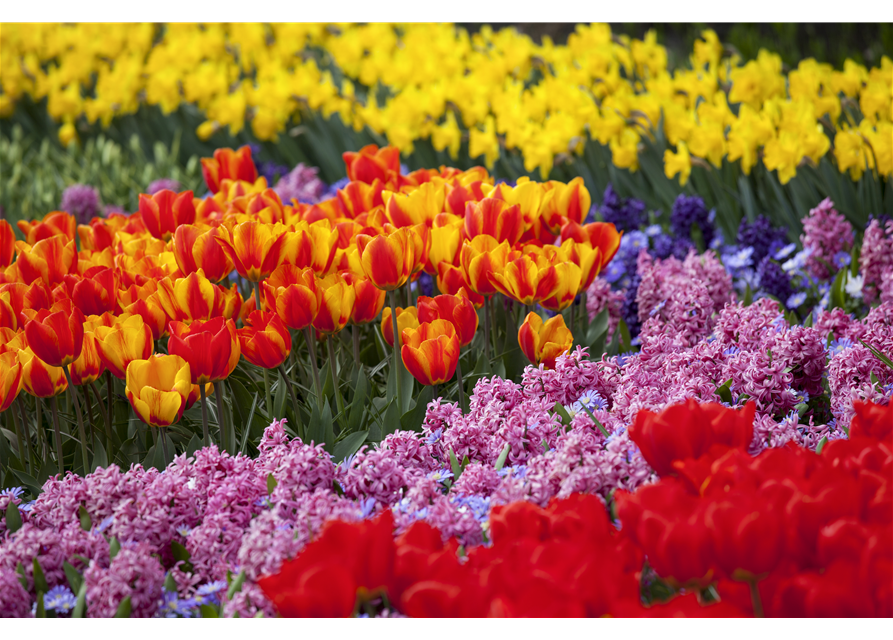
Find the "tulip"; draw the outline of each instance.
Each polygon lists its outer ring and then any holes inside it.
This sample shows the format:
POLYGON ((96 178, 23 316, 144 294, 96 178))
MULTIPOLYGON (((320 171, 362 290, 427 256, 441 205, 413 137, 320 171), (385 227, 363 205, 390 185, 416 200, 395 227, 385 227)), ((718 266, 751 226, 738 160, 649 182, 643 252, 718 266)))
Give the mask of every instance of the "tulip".
POLYGON ((311 325, 319 310, 321 293, 317 283, 317 278, 312 269, 308 267, 303 269, 291 264, 282 264, 262 283, 266 308, 275 311, 287 328, 301 330, 311 325))
POLYGON ((81 243, 81 249, 85 251, 101 251, 105 249, 113 247, 115 240, 115 229, 107 220, 100 218, 95 218, 87 225, 77 225, 77 233, 81 243))
POLYGON ((166 334, 168 322, 172 319, 167 315, 157 292, 158 286, 155 280, 149 280, 141 287, 135 284, 124 290, 118 290, 118 301, 121 312, 133 315, 139 315, 150 328, 153 335, 153 340, 158 340, 166 334))
MULTIPOLYGON (((406 308, 397 307, 397 326, 398 338, 402 347, 403 343, 403 330, 409 328, 417 328, 420 324, 418 316, 418 309, 414 305, 406 308)), ((390 348, 394 346, 394 335, 392 319, 392 311, 390 307, 386 307, 383 311, 381 325, 381 331, 384 339, 390 348)))
POLYGON ((359 249, 361 264, 366 276, 380 289, 387 291, 393 291, 406 283, 413 271, 415 264, 415 243, 410 228, 401 228, 388 235, 381 235, 373 237, 363 234, 357 235, 357 245, 359 249))
POLYGON ((355 301, 349 322, 354 325, 363 325, 374 321, 382 310, 386 297, 386 292, 376 287, 372 281, 367 278, 356 275, 348 271, 342 271, 341 274, 343 279, 355 289, 355 301))
POLYGON ((582 225, 569 221, 562 226, 561 235, 562 247, 567 240, 572 239, 578 243, 587 243, 594 249, 599 250, 600 254, 599 271, 612 260, 619 248, 623 232, 618 233, 615 226, 611 223, 597 222, 582 225))
POLYGON ((148 425, 155 427, 166 427, 179 421, 185 408, 186 401, 192 389, 190 366, 183 358, 176 355, 156 355, 148 358, 129 362, 126 373, 126 395, 137 416, 148 425))
MULTIPOLYGON (((22 374, 22 365, 18 358, 17 353, 9 352, 0 353, 0 412, 6 411, 11 405, 16 398, 22 386, 23 377, 22 374)), ((22 455, 21 447, 18 454, 22 455)))
POLYGON ((254 221, 246 221, 220 233, 216 238, 224 252, 229 256, 239 274, 252 282, 258 282, 269 275, 282 263, 289 251, 289 243, 294 238, 288 234, 288 228, 280 224, 270 225, 254 221))
POLYGON ((29 345, 37 357, 53 367, 64 367, 78 358, 82 349, 84 337, 84 315, 69 299, 55 303, 50 309, 42 309, 25 324, 25 334, 29 345))
POLYGON ((242 146, 237 152, 227 148, 214 150, 213 159, 201 158, 202 173, 209 190, 216 194, 220 189, 221 183, 224 179, 245 181, 253 184, 257 178, 257 171, 252 160, 250 146, 242 146))
POLYGON ((30 286, 20 282, 0 284, 0 294, 9 294, 8 302, 16 315, 18 327, 22 327, 31 318, 24 312, 48 308, 53 304, 53 293, 42 280, 35 280, 30 286))
POLYGON ((445 382, 453 377, 459 359, 460 345, 459 338, 452 323, 446 320, 440 319, 420 324, 418 328, 407 328, 402 333, 403 344, 401 353, 404 364, 415 379, 424 385, 435 385, 445 382))
POLYGON ((527 316, 518 333, 518 340, 522 351, 529 361, 535 365, 543 364, 547 369, 555 369, 555 358, 569 351, 573 344, 573 336, 571 332, 566 326, 563 318, 560 314, 555 316, 544 323, 538 314, 531 312, 527 316))
POLYGON ((578 288, 577 293, 582 293, 586 291, 600 272, 602 267, 604 266, 603 257, 600 250, 591 246, 588 242, 582 243, 578 243, 571 239, 562 243, 560 253, 570 262, 574 264, 581 269, 581 276, 578 288))
POLYGON ((572 262, 560 262, 555 265, 556 274, 558 278, 558 287, 549 298, 541 301, 540 304, 546 309, 559 312, 573 304, 580 289, 580 284, 582 277, 582 269, 577 265, 572 262))
POLYGON ((206 277, 215 283, 223 280, 233 271, 234 265, 232 261, 222 248, 218 239, 222 233, 219 227, 204 231, 191 223, 178 226, 174 234, 172 247, 174 256, 181 272, 186 275, 202 269, 206 277))
POLYGON ((77 223, 74 216, 62 211, 55 211, 46 214, 40 221, 28 221, 20 220, 16 224, 25 237, 26 243, 33 245, 41 240, 55 236, 61 236, 64 241, 74 240, 77 223))
POLYGON ((785 540, 783 515, 760 497, 751 495, 737 495, 726 500, 711 503, 705 511, 704 524, 712 536, 716 562, 725 573, 734 579, 755 581, 757 577, 773 570, 781 560, 785 549, 785 540))
POLYGON ((443 184, 436 185, 429 182, 421 185, 416 189, 408 193, 394 193, 390 191, 384 191, 382 197, 386 204, 385 209, 388 218, 395 227, 405 227, 420 224, 431 225, 435 216, 443 211, 444 201, 444 188, 443 184))
POLYGON ((364 147, 358 152, 345 152, 341 155, 346 166, 348 179, 352 181, 359 181, 370 184, 377 179, 384 183, 393 182, 395 183, 400 173, 400 151, 395 147, 389 146, 379 149, 374 143, 364 147))
POLYGON ((192 191, 186 191, 178 194, 168 189, 164 189, 152 195, 140 194, 139 199, 139 213, 147 230, 153 237, 167 241, 181 224, 193 224, 196 216, 192 191))
POLYGON ((153 338, 151 329, 139 315, 122 314, 115 319, 113 326, 95 326, 93 333, 102 362, 114 376, 120 379, 124 379, 128 365, 133 361, 149 358, 154 349, 153 338))
POLYGON ((357 181, 353 181, 337 191, 337 196, 340 207, 348 218, 358 218, 363 214, 371 211, 377 207, 383 207, 382 193, 383 185, 381 181, 377 179, 370 184, 357 181))
POLYGON ((349 284, 337 273, 333 273, 319 280, 318 285, 321 293, 319 310, 311 325, 321 333, 327 335, 332 335, 342 330, 350 318, 352 313, 356 297, 355 289, 349 284))
POLYGON ((567 219, 581 224, 589 212, 591 204, 591 197, 585 185, 582 177, 577 177, 566 184, 556 181, 551 181, 546 185, 552 187, 545 192, 546 193, 541 205, 541 216, 544 223, 552 233, 559 233, 563 219, 567 219))
POLYGON ((463 244, 461 251, 461 262, 467 281, 473 292, 484 297, 488 297, 498 292, 493 276, 503 271, 510 249, 509 244, 505 242, 500 243, 494 237, 487 235, 478 235, 463 244))
POLYGON ((10 223, 4 219, 0 219, 0 269, 5 269, 11 265, 15 254, 15 233, 10 223))
POLYGON ((459 295, 460 292, 464 292, 476 309, 480 309, 484 304, 485 298, 472 290, 470 285, 467 280, 463 269, 447 263, 442 262, 438 264, 438 270, 436 282, 438 288, 441 293, 451 295, 459 295))
MULTIPOLYGON (((479 319, 474 307, 466 295, 459 295, 440 295, 432 298, 424 296, 418 297, 418 322, 424 323, 439 319, 447 320, 452 323, 460 339, 460 346, 467 346, 472 340, 478 327, 479 319)), ((398 325, 400 319, 398 314, 398 325)))
POLYGON ((545 191, 541 183, 530 181, 525 175, 518 179, 515 186, 511 188, 506 182, 494 186, 487 197, 500 199, 505 201, 510 205, 518 205, 523 222, 524 229, 529 229, 539 222, 542 202, 545 196, 545 191))
POLYGON ((240 343, 234 322, 219 316, 207 321, 195 321, 188 325, 177 321, 171 321, 169 325, 170 337, 168 345, 168 353, 182 357, 189 364, 192 377, 192 384, 203 385, 207 383, 222 380, 229 376, 237 364, 240 356, 240 343))
MULTIPOLYGON (((169 319, 185 322, 191 322, 197 320, 206 320, 223 315, 228 306, 224 293, 224 289, 213 284, 204 276, 203 272, 199 270, 175 281, 168 277, 163 278, 158 283, 157 300, 169 319)), ((229 310, 230 314, 235 313, 236 309, 241 307, 241 299, 237 307, 229 310)))
POLYGON ((430 229, 430 246, 424 270, 431 275, 437 275, 441 264, 458 265, 459 261, 462 242, 462 230, 461 221, 443 226, 436 226, 430 229))
POLYGON ((76 273, 78 260, 77 251, 73 240, 65 240, 60 234, 36 242, 33 247, 21 241, 16 243, 16 247, 18 255, 15 265, 21 277, 21 281, 26 284, 30 284, 39 279, 48 285, 55 285, 61 283, 65 274, 76 273))
POLYGON ((492 273, 492 282, 496 289, 508 297, 525 305, 531 305, 552 297, 559 289, 561 285, 560 275, 554 265, 550 264, 545 257, 525 254, 507 262, 502 273, 492 273))
POLYGON ((470 240, 480 235, 488 235, 496 239, 499 243, 506 242, 510 245, 517 243, 524 230, 524 222, 518 205, 510 205, 503 200, 492 198, 486 198, 478 202, 468 202, 465 211, 465 234, 470 240))
POLYGON ((86 315, 100 315, 106 312, 114 312, 117 306, 117 296, 119 280, 114 269, 99 267, 93 267, 85 271, 84 276, 64 275, 64 283, 73 303, 86 315))
POLYGON ((46 398, 53 397, 62 393, 69 387, 63 368, 50 365, 38 357, 30 345, 18 351, 18 359, 21 366, 22 383, 25 389, 30 395, 40 398, 46 398))
POLYGON ((268 312, 255 311, 247 318, 246 327, 237 330, 242 355, 253 365, 267 369, 276 369, 283 363, 290 353, 292 346, 291 336, 287 328, 276 314, 268 312))
POLYGON ((114 323, 114 317, 107 313, 104 317, 93 315, 86 319, 84 326, 84 337, 83 348, 79 358, 70 365, 70 371, 73 385, 82 386, 93 382, 99 378, 105 369, 93 330, 97 326, 110 326, 102 324, 107 318, 110 323, 114 323))
POLYGON ((290 233, 287 252, 283 259, 285 263, 292 264, 302 268, 308 267, 321 276, 328 272, 334 260, 337 248, 338 232, 330 227, 328 221, 322 221, 313 224, 299 223, 295 231, 290 233))
POLYGON ((7 328, 15 331, 18 327, 18 318, 15 310, 11 303, 12 297, 12 293, 8 291, 0 291, 0 328, 7 328))

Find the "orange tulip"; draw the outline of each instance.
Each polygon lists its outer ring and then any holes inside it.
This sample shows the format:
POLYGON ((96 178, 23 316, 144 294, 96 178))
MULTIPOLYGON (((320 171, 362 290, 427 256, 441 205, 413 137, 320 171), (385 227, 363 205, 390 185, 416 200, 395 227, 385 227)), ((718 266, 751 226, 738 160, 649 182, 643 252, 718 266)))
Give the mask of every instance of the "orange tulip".
POLYGON ((362 325, 370 323, 377 318, 385 303, 386 292, 376 287, 369 278, 359 277, 349 271, 342 271, 340 276, 355 289, 355 300, 349 323, 356 325, 362 325))
POLYGON ((461 292, 465 293, 476 309, 482 308, 485 298, 472 290, 467 280, 463 269, 447 263, 442 262, 438 264, 437 283, 437 287, 442 294, 457 295, 461 292))
POLYGON ((544 256, 532 256, 527 253, 508 262, 502 272, 493 274, 492 279, 493 284, 500 293, 522 304, 530 305, 549 298, 554 295, 560 286, 560 276, 555 267, 544 256))
POLYGON ((200 385, 221 380, 229 376, 237 365, 241 354, 239 338, 234 322, 218 316, 207 321, 195 321, 188 325, 172 320, 169 325, 170 336, 168 350, 170 354, 180 356, 189 363, 193 384, 200 385))
POLYGON ((542 364, 549 369, 554 369, 556 358, 569 351, 573 344, 573 336, 570 330, 566 327, 563 317, 559 314, 543 323, 542 318, 536 313, 530 312, 518 332, 518 340, 522 351, 531 363, 537 365, 542 364))
POLYGON ((561 236, 563 245, 569 238, 578 243, 587 243, 592 247, 600 251, 599 271, 608 264, 614 257, 619 248, 622 235, 612 223, 595 222, 584 225, 569 222, 562 226, 561 236))
POLYGON ((4 269, 12 264, 13 258, 15 255, 15 233, 10 223, 4 219, 0 219, 0 269, 4 269))
MULTIPOLYGON (((406 308, 397 307, 397 330, 401 346, 403 343, 403 330, 409 328, 416 328, 419 326, 418 309, 414 305, 406 308)), ((390 307, 385 307, 382 314, 381 329, 382 334, 387 344, 393 348, 394 344, 394 334, 392 320, 392 311, 390 307)))
POLYGON ((510 205, 503 200, 492 198, 486 198, 479 202, 467 202, 465 216, 465 233, 468 238, 473 238, 480 235, 490 235, 499 242, 507 242, 512 246, 519 240, 524 230, 524 222, 518 205, 510 205))
POLYGON ((22 383, 25 389, 30 395, 41 398, 53 397, 62 393, 67 389, 68 383, 62 368, 49 365, 38 357, 29 346, 18 351, 18 360, 21 366, 22 383))
POLYGON ((219 227, 204 231, 195 225, 183 224, 176 229, 173 238, 172 250, 180 271, 185 275, 202 269, 206 277, 214 282, 218 282, 226 278, 234 270, 234 265, 232 261, 222 248, 217 239, 221 233, 219 227))
POLYGON ((373 237, 363 234, 357 235, 357 245, 359 250, 361 265, 367 277, 380 289, 387 291, 392 291, 405 284, 412 273, 415 265, 415 241, 412 236, 412 229, 404 227, 399 229, 388 235, 380 235, 373 237))
POLYGON ((545 194, 542 184, 530 180, 525 176, 521 176, 515 186, 511 187, 505 183, 500 183, 494 187, 487 197, 506 201, 510 205, 518 205, 525 230, 539 222, 541 207, 545 194))
POLYGON ((101 267, 92 267, 85 272, 84 276, 72 275, 64 275, 64 281, 66 289, 74 304, 86 315, 100 315, 106 312, 114 312, 116 308, 119 279, 114 269, 101 267))
POLYGON ((541 217, 544 223, 552 233, 559 234, 564 218, 581 224, 588 214, 591 206, 591 197, 585 185, 582 177, 576 177, 567 184, 556 181, 550 181, 544 185, 547 189, 541 205, 541 217))
POLYGON ((224 231, 216 238, 224 251, 234 263, 235 268, 240 275, 252 282, 258 282, 272 273, 284 260, 288 252, 288 242, 293 237, 288 234, 288 227, 280 224, 271 225, 253 221, 246 221, 224 231))
POLYGON ((568 307, 573 303, 581 288, 580 286, 582 279, 582 269, 577 265, 572 262, 567 261, 556 263, 555 268, 558 281, 558 287, 549 297, 540 301, 541 306, 547 309, 559 312, 568 307))
POLYGON ((152 195, 140 194, 139 199, 139 213, 147 230, 153 237, 168 241, 180 224, 193 224, 196 216, 192 190, 179 193, 164 189, 152 195))
POLYGON ((112 327, 117 319, 110 313, 105 313, 101 315, 92 315, 86 318, 84 325, 84 340, 82 352, 78 359, 73 362, 70 367, 70 374, 74 385, 79 386, 92 382, 98 379, 106 369, 101 357, 94 333, 95 328, 99 326, 112 327))
POLYGON ((139 315, 150 328, 152 332, 154 340, 159 340, 167 331, 167 325, 170 319, 161 303, 157 291, 159 286, 155 280, 148 280, 142 287, 134 284, 127 288, 118 291, 118 303, 121 313, 128 313, 132 315, 139 315))
POLYGON ((411 275, 414 275, 422 271, 429 259, 429 254, 431 237, 430 230, 425 224, 419 224, 407 228, 413 245, 413 265, 411 275))
POLYGON ((154 347, 151 328, 143 322, 142 316, 123 314, 115 318, 113 326, 96 326, 93 330, 93 334, 100 357, 103 363, 114 376, 124 380, 128 364, 135 360, 146 359, 153 353, 154 347))
POLYGON ((15 283, 8 283, 0 285, 0 294, 9 293, 8 301, 16 315, 19 327, 23 327, 29 318, 24 312, 28 310, 37 310, 50 307, 53 301, 52 291, 41 280, 35 280, 30 286, 19 282, 15 283))
POLYGON ((311 325, 319 310, 321 293, 313 269, 308 267, 303 269, 291 264, 282 264, 262 283, 266 308, 275 311, 288 329, 301 330, 311 325))
POLYGON ((28 221, 20 220, 16 224, 25 237, 27 243, 33 245, 41 240, 58 235, 65 241, 74 240, 76 227, 75 217, 64 211, 55 211, 46 214, 40 221, 28 221))
POLYGON ((15 310, 12 304, 11 299, 12 293, 8 291, 4 291, 0 290, 0 328, 7 328, 15 331, 18 327, 18 318, 15 310))
POLYGON ((243 300, 236 284, 234 282, 229 289, 218 285, 217 287, 220 294, 220 304, 214 315, 219 315, 227 319, 234 319, 238 317, 243 304, 243 300))
POLYGON ((181 417, 193 388, 189 364, 182 358, 176 355, 156 355, 146 359, 134 360, 128 365, 126 373, 126 395, 137 416, 145 423, 155 427, 164 427, 176 423, 181 417))
POLYGON ((335 334, 344 328, 351 316, 355 302, 356 294, 354 287, 349 284, 337 273, 332 273, 319 281, 318 286, 321 291, 320 306, 317 315, 312 324, 320 333, 327 335, 335 334))
POLYGON ((337 248, 338 232, 330 227, 328 221, 322 221, 311 224, 302 221, 297 225, 295 231, 289 234, 287 252, 283 259, 284 263, 292 264, 302 268, 309 267, 313 269, 315 273, 322 276, 328 272, 333 262, 337 248))
POLYGON ((433 321, 420 324, 418 328, 408 328, 403 331, 401 354, 405 367, 422 385, 433 385, 445 382, 453 377, 458 363, 460 348, 460 340, 452 323, 441 318, 433 321))
POLYGON ((472 290, 479 295, 486 297, 498 292, 493 276, 503 271, 510 249, 509 244, 505 242, 500 243, 494 237, 487 235, 479 235, 463 244, 461 251, 461 263, 468 283, 472 290))
POLYGON ((385 209, 388 218, 395 227, 404 227, 419 224, 431 225, 435 217, 444 210, 444 185, 428 182, 407 193, 396 193, 389 191, 384 191, 382 197, 386 204, 385 209))
POLYGON ((370 184, 376 179, 380 180, 384 183, 391 182, 396 182, 400 174, 400 151, 395 147, 389 146, 379 149, 374 143, 364 147, 358 152, 345 152, 341 155, 346 166, 348 178, 352 181, 359 181, 370 184))
POLYGON ((0 413, 8 409, 17 396, 22 386, 22 366, 18 358, 17 353, 9 352, 0 353, 0 413))
POLYGON ((340 207, 348 218, 355 218, 376 208, 384 206, 382 196, 383 182, 377 179, 370 184, 358 181, 349 182, 345 187, 337 191, 337 197, 340 207))
POLYGON ((479 319, 474 307, 466 295, 441 295, 433 297, 420 296, 418 300, 418 318, 421 323, 431 322, 437 319, 447 320, 452 323, 459 337, 461 346, 467 346, 473 339, 479 323, 479 319))
POLYGON ((249 315, 246 323, 246 327, 238 330, 241 352, 249 363, 267 369, 276 369, 283 363, 290 353, 292 346, 291 335, 276 313, 256 311, 249 315))
POLYGON ((446 183, 445 188, 445 210, 457 216, 465 216, 467 203, 472 202, 477 202, 485 198, 484 189, 490 187, 480 180, 476 180, 467 185, 446 183))
POLYGON ((107 220, 100 218, 95 218, 90 221, 89 225, 77 225, 77 233, 81 243, 81 249, 85 251, 100 251, 113 246, 115 238, 115 229, 111 226, 107 220))
POLYGON ((25 325, 25 335, 29 345, 38 357, 52 367, 63 367, 71 363, 79 357, 83 346, 84 334, 84 314, 67 299, 54 303, 50 309, 43 309, 36 313, 32 312, 32 317, 25 325))
POLYGON ((231 148, 217 149, 214 153, 212 159, 206 158, 201 159, 203 176, 210 191, 216 194, 220 189, 222 180, 226 179, 244 181, 253 184, 257 178, 257 171, 253 162, 250 149, 247 145, 234 152, 231 148))
POLYGON ((568 239, 561 244, 561 253, 569 261, 580 267, 582 273, 578 289, 578 293, 587 290, 601 270, 603 265, 601 252, 598 248, 594 248, 587 242, 578 243, 572 239, 568 239))
POLYGON ((62 282, 64 275, 76 273, 78 260, 77 251, 73 240, 67 240, 60 235, 55 235, 38 241, 32 246, 24 242, 15 242, 18 255, 15 265, 19 272, 22 282, 28 285, 38 279, 49 285, 55 285, 62 282))
POLYGON ((218 316, 235 315, 241 307, 241 298, 230 301, 231 291, 213 284, 204 275, 202 269, 174 281, 167 276, 158 282, 157 299, 169 319, 187 323, 196 320, 207 320, 218 316))

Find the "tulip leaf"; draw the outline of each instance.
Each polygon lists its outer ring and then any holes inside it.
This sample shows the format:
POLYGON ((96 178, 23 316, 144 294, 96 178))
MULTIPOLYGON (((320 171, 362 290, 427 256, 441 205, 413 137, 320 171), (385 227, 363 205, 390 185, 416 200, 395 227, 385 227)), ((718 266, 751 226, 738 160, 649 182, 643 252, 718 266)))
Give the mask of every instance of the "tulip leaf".
POLYGON ((102 470, 108 466, 108 457, 104 447, 98 439, 95 445, 93 460, 91 466, 91 472, 101 468, 102 470))
POLYGON ((45 593, 49 591, 49 587, 44 573, 37 557, 34 557, 32 561, 33 572, 32 575, 34 587, 35 591, 41 591, 45 593))
POLYGON ((893 360, 884 354, 873 346, 860 339, 860 343, 871 351, 874 356, 891 369, 893 369, 893 360))
POLYGON ((404 413, 401 418, 401 428, 405 430, 412 431, 421 432, 421 426, 425 417, 428 405, 434 397, 434 388, 431 386, 424 386, 422 390, 417 397, 413 409, 404 413))
POLYGON ((453 475, 452 482, 455 483, 458 479, 464 470, 464 466, 460 464, 458 460, 454 451, 450 448, 448 452, 449 456, 450 464, 453 475))
POLYGON ((501 452, 495 464, 495 470, 498 472, 503 468, 506 461, 511 448, 511 444, 506 443, 501 452))
POLYGON ((816 447, 816 453, 820 455, 822 451, 828 440, 827 436, 824 436, 819 442, 817 446, 816 447))
POLYGON ((83 582, 83 578, 80 572, 79 572, 67 561, 63 561, 63 569, 73 594, 77 594, 79 591, 83 582))
POLYGON ((333 459, 336 464, 340 464, 344 460, 355 454, 366 440, 370 432, 364 430, 350 433, 337 443, 334 449, 333 459))
POLYGON ((109 547, 109 554, 110 560, 113 560, 121 549, 120 543, 116 537, 113 537, 110 542, 109 547))
POLYGON ((568 426, 571 422, 571 418, 564 406, 560 403, 556 402, 553 407, 553 409, 557 415, 558 414, 561 419, 564 426, 568 426))
POLYGON ((164 590, 171 592, 177 592, 177 585, 173 575, 171 572, 168 572, 165 578, 163 585, 164 590))
POLYGON ((829 311, 835 308, 844 308, 845 306, 844 288, 847 271, 844 269, 839 271, 832 284, 830 292, 830 297, 829 311))
POLYGON ((22 527, 22 518, 17 506, 14 502, 10 501, 7 506, 5 514, 5 519, 6 527, 9 532, 14 533, 22 527))
POLYGON ((367 381, 365 376, 362 371, 358 369, 358 377, 356 386, 348 415, 347 430, 351 433, 359 431, 362 425, 362 419, 365 412, 365 407, 367 392, 367 381))
POLYGON ((753 291, 749 283, 747 283, 745 292, 743 298, 742 303, 744 307, 748 306, 752 303, 753 299, 753 291))
POLYGON ((273 415, 270 417, 274 419, 284 417, 284 411, 286 396, 286 385, 280 373, 278 379, 277 388, 273 400, 273 415))
POLYGON ((82 581, 77 592, 77 598, 75 606, 72 612, 72 618, 83 618, 86 612, 86 600, 87 586, 85 581, 82 581))
POLYGON ((733 404, 733 399, 730 390, 733 380, 729 379, 721 385, 717 387, 715 393, 725 402, 729 404, 733 404))
MULTIPOLYGON (((589 347, 589 352, 590 358, 594 360, 599 358, 604 352, 609 322, 608 308, 604 308, 596 317, 593 322, 589 325, 583 344, 589 347)), ((587 313, 584 308, 582 313, 587 313)))
POLYGON ((631 338, 629 330, 625 320, 620 319, 617 330, 620 334, 620 343, 619 347, 622 354, 632 350, 631 338))
POLYGON ((45 608, 44 591, 38 590, 36 598, 36 603, 35 618, 41 619, 45 619, 47 617, 45 608))
POLYGON ((231 600, 235 594, 240 591, 245 579, 246 575, 243 568, 236 577, 232 581, 229 586, 227 593, 227 600, 231 600))
POLYGON ((206 604, 202 604, 200 607, 201 618, 219 618, 219 615, 217 611, 213 606, 206 604))
POLYGON ((187 563, 190 561, 191 555, 184 545, 175 540, 171 542, 171 552, 175 561, 187 563))
POLYGON ((83 531, 89 532, 92 527, 92 522, 91 518, 84 505, 80 505, 78 509, 79 521, 81 527, 83 531))
POLYGON ((203 444, 201 439, 199 438, 197 434, 193 434, 188 443, 185 450, 185 455, 188 457, 192 457, 195 453, 197 451, 202 448, 203 444))
POLYGON ((132 606, 131 603, 131 596, 127 595, 121 602, 118 607, 114 616, 114 618, 130 618, 132 606))

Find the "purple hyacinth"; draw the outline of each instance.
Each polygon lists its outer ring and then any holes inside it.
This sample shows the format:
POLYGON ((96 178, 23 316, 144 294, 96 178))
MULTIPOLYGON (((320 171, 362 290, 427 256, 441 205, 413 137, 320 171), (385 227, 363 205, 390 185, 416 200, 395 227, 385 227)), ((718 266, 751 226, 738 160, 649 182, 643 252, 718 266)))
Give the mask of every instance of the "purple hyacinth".
POLYGON ((638 312, 638 304, 636 300, 639 286, 641 282, 641 276, 637 274, 631 278, 631 282, 629 286, 626 290, 622 310, 622 318, 626 323, 631 338, 635 338, 639 334, 641 327, 638 312))
POLYGON ((153 195, 158 192, 164 190, 168 190, 178 192, 181 185, 177 180, 170 178, 161 178, 149 184, 147 191, 148 195, 153 195))
POLYGON ((79 224, 86 224, 100 211, 99 192, 92 186, 81 184, 75 184, 66 188, 63 192, 60 205, 60 209, 69 213, 75 217, 79 224))
POLYGON ((787 238, 784 229, 773 228, 768 218, 761 214, 751 224, 744 218, 740 223, 736 241, 741 247, 753 247, 752 260, 754 264, 759 264, 765 256, 769 255, 771 245, 778 243, 780 247, 786 242, 787 238))
POLYGON ((609 183, 604 193, 603 202, 598 210, 605 222, 612 223, 621 231, 629 231, 637 229, 647 222, 647 217, 645 213, 645 203, 634 198, 623 199, 614 191, 612 185, 609 183))
MULTIPOLYGON (((285 171, 280 173, 281 177, 274 189, 284 203, 288 203, 294 200, 305 203, 313 204, 321 200, 325 191, 325 186, 318 176, 318 169, 300 163, 290 172, 287 167, 281 167, 285 171)), ((271 176, 267 181, 273 181, 271 176)))
POLYGON ((706 208, 703 199, 698 196, 687 196, 680 194, 674 202, 670 216, 671 229, 676 236, 682 238, 690 238, 693 225, 700 229, 706 247, 710 246, 715 234, 715 229, 711 219, 711 215, 706 208))
POLYGON ((772 260, 770 256, 765 256, 760 263, 757 271, 760 289, 780 300, 786 301, 793 293, 790 277, 781 267, 778 263, 772 260))

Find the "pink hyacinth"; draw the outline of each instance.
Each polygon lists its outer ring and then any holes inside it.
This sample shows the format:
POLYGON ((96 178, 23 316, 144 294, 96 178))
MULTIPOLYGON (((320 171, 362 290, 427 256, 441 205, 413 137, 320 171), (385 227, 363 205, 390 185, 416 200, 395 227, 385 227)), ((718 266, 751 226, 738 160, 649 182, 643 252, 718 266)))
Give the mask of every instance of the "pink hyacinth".
POLYGON ((604 278, 596 277, 586 292, 586 305, 590 324, 604 309, 608 309, 608 328, 606 338, 606 344, 610 344, 614 333, 622 316, 622 310, 624 298, 624 292, 612 290, 610 285, 604 278))
POLYGON ((146 543, 123 543, 122 547, 107 568, 93 562, 84 573, 84 580, 87 586, 87 616, 93 618, 109 618, 114 616, 124 598, 131 597, 131 617, 138 618, 152 617, 156 611, 162 596, 162 587, 165 577, 164 570, 156 557, 152 556, 153 548, 146 543))
POLYGON ((878 219, 873 219, 866 230, 863 239, 860 256, 860 271, 864 279, 863 290, 863 297, 866 303, 870 304, 878 298, 885 278, 893 274, 893 220, 888 220, 884 228, 878 219))
POLYGON ((849 253, 852 248, 855 234, 852 226, 843 215, 837 212, 830 198, 826 198, 815 208, 809 211, 809 215, 802 220, 804 232, 801 236, 801 241, 805 250, 809 251, 805 265, 811 275, 820 280, 829 280, 837 270, 835 266, 835 257, 841 252, 849 253))

